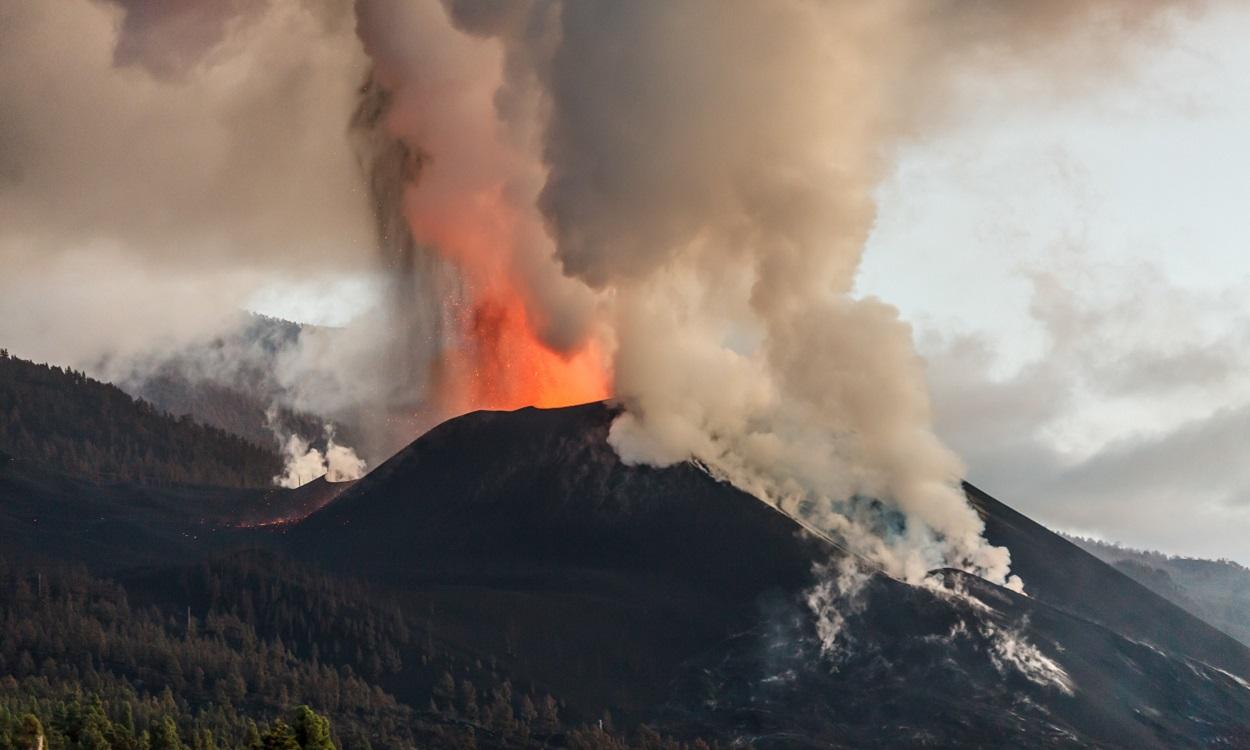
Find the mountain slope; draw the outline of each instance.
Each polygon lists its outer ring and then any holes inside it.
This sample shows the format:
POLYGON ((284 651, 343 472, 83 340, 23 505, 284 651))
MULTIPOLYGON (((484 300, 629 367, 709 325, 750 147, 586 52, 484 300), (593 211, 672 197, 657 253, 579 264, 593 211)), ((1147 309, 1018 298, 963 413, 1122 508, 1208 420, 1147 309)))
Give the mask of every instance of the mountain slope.
POLYGON ((1031 596, 1050 605, 1106 626, 1125 635, 1195 658, 1250 679, 1250 652, 1234 639, 1164 598, 1065 539, 1008 507, 969 484, 966 488, 970 500, 986 521, 986 536, 991 543, 1008 547, 1012 553, 1013 569, 1024 578, 1027 590, 1031 596))
POLYGON ((689 464, 662 470, 622 465, 604 441, 609 411, 602 403, 556 410, 527 409, 512 413, 479 413, 443 424, 355 485, 339 499, 296 528, 300 536, 319 535, 332 540, 336 556, 350 556, 353 563, 393 566, 399 561, 421 563, 393 573, 402 577, 502 581, 549 569, 622 572, 669 577, 674 568, 699 575, 702 593, 735 596, 773 586, 792 586, 809 581, 812 556, 824 546, 801 538, 794 522, 747 495, 708 480, 704 473, 689 464), (401 560, 377 552, 403 546, 406 554, 401 560))
POLYGON ((240 487, 269 485, 283 465, 277 454, 218 429, 200 425, 187 418, 175 418, 125 394, 122 390, 70 370, 38 364, 0 353, 0 451, 81 476, 148 483, 182 483, 240 487))
POLYGON ((662 469, 623 466, 605 439, 614 412, 600 403, 566 409, 470 414, 436 428, 284 535, 291 550, 334 568, 364 572, 395 587, 415 610, 429 612, 443 635, 468 651, 496 656, 518 673, 554 686, 590 715, 606 707, 619 716, 660 723, 678 734, 745 739, 760 747, 964 745, 1155 747, 1250 746, 1250 651, 971 486, 992 542, 1009 544, 1032 597, 1023 597, 952 571, 958 594, 912 587, 878 575, 833 604, 842 629, 820 631, 810 605, 823 578, 818 567, 839 555, 788 518, 688 464, 662 469))
POLYGON ((221 550, 256 545, 259 539, 247 529, 279 524, 304 515, 328 501, 348 484, 332 484, 320 479, 294 490, 278 488, 236 488, 189 485, 159 485, 93 479, 51 470, 41 464, 0 453, 0 554, 13 558, 78 562, 109 573, 133 565, 191 562, 221 550))
POLYGON ((297 354, 302 336, 328 333, 327 329, 251 313, 240 313, 235 323, 216 335, 172 350, 158 349, 120 359, 100 361, 96 367, 127 393, 175 416, 189 416, 199 423, 229 432, 260 446, 273 446, 280 435, 298 434, 320 450, 324 450, 324 431, 328 424, 334 429, 339 444, 357 445, 357 434, 340 419, 332 420, 323 415, 307 413, 287 406, 294 400, 290 385, 279 376, 288 360, 297 354))
POLYGON ((1157 552, 1131 549, 1090 539, 1067 537, 1074 543, 1148 588, 1245 644, 1250 645, 1250 570, 1232 561, 1173 556, 1157 552))

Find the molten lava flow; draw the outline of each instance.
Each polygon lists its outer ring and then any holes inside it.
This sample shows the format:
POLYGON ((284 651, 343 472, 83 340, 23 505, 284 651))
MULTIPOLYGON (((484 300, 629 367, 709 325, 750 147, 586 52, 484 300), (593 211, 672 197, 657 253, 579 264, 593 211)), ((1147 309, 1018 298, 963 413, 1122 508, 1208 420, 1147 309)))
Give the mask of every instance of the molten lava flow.
POLYGON ((434 210, 427 204, 407 213, 416 240, 427 243, 456 268, 463 284, 464 300, 456 303, 451 315, 456 333, 439 360, 434 380, 439 404, 447 413, 461 413, 477 409, 514 409, 526 406, 555 407, 600 400, 612 394, 604 350, 593 338, 571 352, 557 352, 542 341, 528 309, 524 284, 517 278, 516 257, 522 219, 506 200, 500 187, 472 195, 472 200, 447 201, 434 210))

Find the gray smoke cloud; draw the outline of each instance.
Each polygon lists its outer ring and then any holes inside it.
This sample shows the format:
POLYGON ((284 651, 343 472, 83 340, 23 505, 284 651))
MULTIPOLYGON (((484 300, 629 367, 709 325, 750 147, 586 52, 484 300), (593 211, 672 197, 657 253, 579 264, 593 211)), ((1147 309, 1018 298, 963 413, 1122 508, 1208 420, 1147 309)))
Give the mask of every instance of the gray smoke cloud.
POLYGON ((872 192, 885 174, 895 144, 955 121, 964 78, 994 68, 1047 94, 1100 80, 1120 64, 1124 41, 1165 31, 1168 10, 1186 4, 1158 2, 958 3, 537 2, 505 4, 453 0, 446 5, 459 29, 500 42, 504 57, 497 77, 496 115, 518 143, 532 142, 547 171, 537 201, 564 272, 598 291, 615 346, 614 389, 628 411, 614 424, 610 439, 626 461, 664 464, 695 458, 718 475, 828 531, 897 577, 920 582, 931 568, 951 564, 1006 583, 1010 555, 983 543, 981 522, 959 492, 964 466, 935 436, 922 364, 912 346, 910 330, 889 304, 851 295, 860 255, 876 214, 872 192))
POLYGON ((313 330, 280 353, 211 348, 214 340, 242 341, 249 322, 239 314, 256 292, 278 281, 325 280, 347 273, 393 275, 378 263, 368 187, 361 178, 358 150, 347 132, 369 63, 356 36, 351 4, 332 0, 111 0, 53 3, 18 0, 0 6, 0 265, 0 338, 15 354, 80 367, 113 381, 134 383, 162 363, 182 362, 185 378, 255 391, 256 384, 239 373, 261 367, 271 378, 256 395, 282 405, 363 425, 380 425, 375 434, 361 435, 371 460, 379 460, 412 436, 411 427, 392 430, 386 416, 399 409, 391 371, 372 365, 396 348, 391 314, 379 308, 344 330, 313 330))
POLYGON ((343 132, 355 95, 354 79, 366 65, 351 30, 350 14, 295 0, 264 2, 102 2, 44 3, 21 0, 6 4, 0 36, 0 134, 6 178, 0 182, 0 250, 7 263, 27 263, 108 248, 142 259, 152 269, 300 268, 300 264, 349 265, 371 244, 359 182, 343 132))
POLYGON ((368 216, 353 153, 343 133, 367 62, 354 36, 349 8, 295 0, 260 2, 40 2, 17 0, 0 7, 0 264, 0 338, 22 355, 80 366, 155 349, 165 350, 229 329, 253 292, 276 278, 323 277, 362 268, 361 257, 372 259, 368 216))
POLYGON ((1048 525, 1178 554, 1226 557, 1245 563, 1244 524, 1250 504, 1250 473, 1243 458, 1250 429, 1250 408, 1245 407, 1248 321, 1239 304, 1243 282, 1228 297, 1179 289, 1161 270, 1137 263, 1092 267, 1079 261, 1068 263, 1061 276, 1051 270, 1034 272, 1031 312, 1047 334, 1039 355, 1009 373, 998 372, 993 344, 976 335, 923 336, 939 431, 969 461, 971 480, 1048 525), (1116 290, 1097 281, 1116 278, 1116 290))

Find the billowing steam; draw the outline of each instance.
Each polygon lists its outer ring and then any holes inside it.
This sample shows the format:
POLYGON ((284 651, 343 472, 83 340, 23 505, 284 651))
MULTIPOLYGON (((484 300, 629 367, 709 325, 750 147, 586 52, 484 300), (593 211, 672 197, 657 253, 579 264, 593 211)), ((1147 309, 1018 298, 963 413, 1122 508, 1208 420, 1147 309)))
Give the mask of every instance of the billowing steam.
POLYGON ((285 462, 283 473, 273 478, 276 485, 286 488, 296 488, 323 476, 330 482, 339 482, 359 479, 364 473, 367 464, 356 455, 352 448, 336 444, 331 435, 327 435, 327 446, 324 453, 311 445, 305 438, 294 434, 289 436, 283 446, 283 455, 285 462))
POLYGON ((327 424, 324 429, 325 451, 312 446, 312 441, 296 433, 284 434, 277 419, 277 410, 271 409, 266 415, 279 443, 284 461, 283 473, 274 477, 274 483, 281 487, 294 489, 323 476, 330 482, 339 482, 359 479, 365 472, 367 465, 352 448, 336 443, 333 426, 327 424))
POLYGON ((934 567, 955 566, 1010 585, 1008 552, 984 543, 981 522, 960 491, 962 464, 934 435, 922 364, 894 307, 852 293, 861 252, 875 220, 873 190, 886 172, 895 143, 948 121, 967 74, 996 65, 1017 76, 1040 64, 1049 71, 1037 93, 1079 81, 1092 62, 1105 71, 1117 61, 1109 35, 1145 30, 1168 3, 1116 0, 1035 3, 887 2, 615 2, 539 0, 524 2, 357 0, 358 30, 375 66, 361 109, 405 146, 387 170, 418 161, 419 180, 408 180, 401 202, 411 239, 403 240, 399 263, 415 270, 412 253, 451 264, 464 295, 450 295, 449 336, 434 337, 435 400, 448 412, 477 406, 567 402, 595 394, 610 381, 594 372, 598 352, 613 352, 610 383, 627 410, 612 427, 611 441, 625 461, 665 465, 694 458, 717 475, 811 523, 891 575, 917 583, 934 567), (385 112, 369 104, 389 95, 385 112))

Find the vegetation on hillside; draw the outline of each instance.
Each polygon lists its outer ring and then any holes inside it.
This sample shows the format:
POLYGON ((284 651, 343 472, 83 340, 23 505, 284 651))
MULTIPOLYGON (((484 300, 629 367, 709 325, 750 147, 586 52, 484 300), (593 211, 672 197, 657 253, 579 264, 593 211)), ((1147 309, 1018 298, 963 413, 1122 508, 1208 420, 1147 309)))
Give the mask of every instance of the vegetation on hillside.
POLYGON ((307 750, 332 746, 346 750, 420 747, 453 748, 567 747, 579 750, 645 748, 649 750, 702 750, 706 742, 680 743, 640 726, 627 735, 616 731, 610 717, 576 720, 559 700, 535 685, 514 684, 497 664, 441 644, 430 630, 412 625, 404 613, 357 582, 343 581, 263 553, 248 553, 187 568, 147 571, 124 583, 100 579, 79 568, 20 567, 0 561, 0 750, 30 748, 37 724, 49 750, 210 750, 224 748, 307 750), (320 744, 308 745, 309 727, 322 725, 320 744))
POLYGON ((0 348, 0 451, 62 471, 96 479, 157 483, 203 484, 233 487, 268 486, 283 467, 277 453, 216 428, 198 424, 189 417, 174 418, 143 401, 136 401, 115 386, 103 383, 74 370, 18 359, 0 348))

